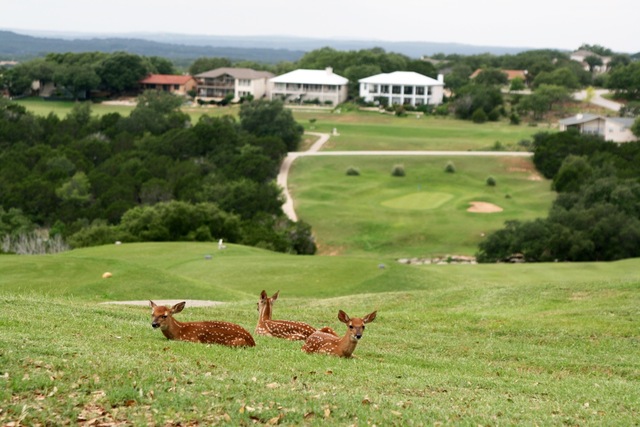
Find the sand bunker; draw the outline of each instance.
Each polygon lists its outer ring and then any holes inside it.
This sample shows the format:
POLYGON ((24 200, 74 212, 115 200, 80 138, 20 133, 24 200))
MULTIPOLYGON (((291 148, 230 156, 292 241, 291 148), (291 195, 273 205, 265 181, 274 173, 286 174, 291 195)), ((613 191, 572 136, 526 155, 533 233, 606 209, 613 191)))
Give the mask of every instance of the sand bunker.
POLYGON ((467 210, 468 212, 479 213, 491 213, 500 212, 504 210, 495 204, 484 202, 470 202, 470 206, 467 210))

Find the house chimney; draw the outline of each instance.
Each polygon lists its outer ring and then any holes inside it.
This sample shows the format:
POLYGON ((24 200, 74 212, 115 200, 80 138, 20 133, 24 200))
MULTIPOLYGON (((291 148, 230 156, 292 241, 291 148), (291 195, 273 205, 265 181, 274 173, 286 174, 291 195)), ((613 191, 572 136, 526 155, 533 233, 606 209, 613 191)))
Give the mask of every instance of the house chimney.
POLYGON ((442 83, 444 83, 444 78, 443 74, 438 74, 437 76, 437 80, 442 83))
POLYGON ((577 115, 576 113, 576 118, 577 120, 581 120, 583 118, 583 114, 579 113, 577 115))
POLYGON ((333 73, 333 68, 331 67, 326 67, 326 69, 325 70, 328 75, 334 74, 333 73))

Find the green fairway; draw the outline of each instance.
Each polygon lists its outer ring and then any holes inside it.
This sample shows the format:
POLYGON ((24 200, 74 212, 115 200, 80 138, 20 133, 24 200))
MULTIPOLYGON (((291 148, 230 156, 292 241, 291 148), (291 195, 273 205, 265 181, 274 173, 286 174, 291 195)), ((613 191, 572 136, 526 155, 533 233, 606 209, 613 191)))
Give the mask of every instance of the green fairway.
POLYGON ((473 255, 477 250, 478 243, 489 233, 502 227, 505 221, 514 219, 527 220, 545 216, 555 196, 548 181, 540 179, 528 158, 429 156, 315 156, 298 158, 293 165, 288 182, 298 217, 312 225, 322 254, 376 254, 398 257, 418 257, 448 255, 473 255), (494 213, 477 213, 467 211, 473 202, 489 203, 503 209, 494 213), (402 164, 406 171, 406 177, 393 177, 390 172, 395 164, 402 164), (443 170, 449 160, 455 164, 456 173, 447 173, 443 170), (348 176, 345 171, 352 166, 360 170, 360 176, 348 176), (487 176, 493 176, 497 183, 494 187, 486 185, 487 176))

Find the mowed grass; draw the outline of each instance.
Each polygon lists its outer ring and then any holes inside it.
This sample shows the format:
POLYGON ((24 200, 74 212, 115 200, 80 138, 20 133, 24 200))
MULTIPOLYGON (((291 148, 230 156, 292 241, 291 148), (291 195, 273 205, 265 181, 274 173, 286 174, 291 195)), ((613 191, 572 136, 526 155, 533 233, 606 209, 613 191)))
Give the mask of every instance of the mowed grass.
POLYGON ((409 266, 388 261, 387 269, 379 269, 374 261, 356 257, 306 257, 283 255, 229 244, 225 251, 213 251, 211 244, 187 243, 113 245, 38 257, 0 256, 0 299, 4 311, 0 319, 0 421, 4 425, 102 425, 118 423, 129 425, 241 425, 254 423, 301 425, 635 425, 640 414, 638 316, 640 312, 640 260, 605 263, 527 265, 451 265, 409 266), (301 343, 256 336, 257 347, 242 349, 169 341, 150 326, 150 309, 140 306, 99 304, 111 298, 152 299, 196 298, 225 300, 216 307, 186 307, 179 320, 228 320, 253 331, 257 318, 256 304, 260 290, 281 291, 273 317, 300 320, 318 326, 329 325, 342 334, 346 328, 336 319, 339 308, 356 317, 378 309, 378 318, 368 326, 352 360, 301 353, 301 343), (113 271, 112 279, 99 278, 106 267, 113 271))
POLYGON ((392 115, 363 111, 352 111, 340 113, 322 110, 316 112, 298 111, 294 110, 294 116, 308 131, 330 133, 336 128, 338 135, 331 138, 322 150, 352 151, 365 150, 430 150, 467 151, 492 150, 497 144, 502 150, 517 151, 524 150, 520 143, 524 140, 531 141, 536 133, 543 131, 554 131, 545 125, 537 126, 511 125, 504 121, 479 124, 447 117, 426 116, 411 114, 405 117, 397 117, 392 115), (313 125, 309 119, 316 119, 313 125))
POLYGON ((297 159, 293 164, 288 182, 298 217, 312 225, 321 254, 378 255, 394 257, 425 257, 445 255, 474 255, 484 236, 503 227, 505 220, 529 220, 546 216, 555 195, 550 189, 550 183, 537 174, 529 158, 451 156, 310 156, 297 159), (499 206, 503 211, 494 213, 468 213, 471 202, 484 202, 499 206), (390 174, 395 165, 402 165, 406 173, 405 177, 395 177, 390 174), (350 176, 345 173, 350 166, 359 169, 360 176, 350 176), (449 161, 457 168, 455 173, 445 173, 445 167, 449 161), (497 181, 497 186, 488 186, 486 180, 490 175, 497 181))

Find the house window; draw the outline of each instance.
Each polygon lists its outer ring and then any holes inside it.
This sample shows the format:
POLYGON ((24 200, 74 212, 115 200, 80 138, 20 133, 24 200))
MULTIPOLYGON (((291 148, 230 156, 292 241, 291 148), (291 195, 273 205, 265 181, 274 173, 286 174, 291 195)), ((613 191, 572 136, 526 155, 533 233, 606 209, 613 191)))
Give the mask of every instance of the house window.
POLYGON ((421 86, 417 86, 419 87, 416 87, 416 95, 424 95, 425 93, 425 87, 421 86))
POLYGON ((402 92, 406 95, 410 95, 413 94, 413 87, 411 86, 404 86, 404 91, 402 92))
POLYGON ((370 93, 377 93, 378 91, 378 85, 370 85, 369 90, 370 93))
POLYGON ((239 79, 238 81, 238 85, 241 86, 250 86, 251 84, 251 80, 247 79, 239 79))
POLYGON ((401 94, 401 86, 397 85, 394 85, 392 88, 392 93, 395 94, 401 94))
POLYGON ((176 84, 177 85, 173 85, 173 89, 177 91, 178 90, 180 89, 180 86, 176 84))
POLYGON ((381 88, 381 93, 386 94, 390 93, 389 92, 389 86, 387 85, 382 85, 381 88))

